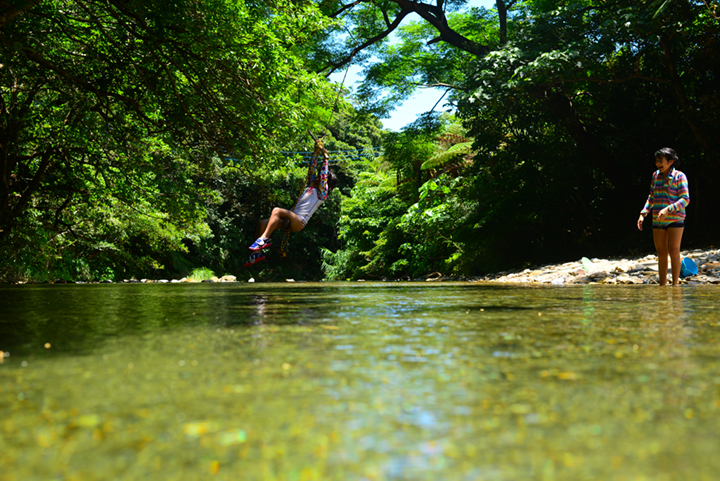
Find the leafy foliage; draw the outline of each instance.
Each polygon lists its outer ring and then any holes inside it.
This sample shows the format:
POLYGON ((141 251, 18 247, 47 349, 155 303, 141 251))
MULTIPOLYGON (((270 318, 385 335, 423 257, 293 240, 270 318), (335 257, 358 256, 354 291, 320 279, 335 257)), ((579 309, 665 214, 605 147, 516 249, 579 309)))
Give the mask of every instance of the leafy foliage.
POLYGON ((305 69, 303 47, 326 23, 313 5, 284 1, 239 3, 225 0, 175 1, 172 8, 156 0, 125 2, 82 0, 29 2, 5 16, 0 36, 0 163, 0 247, 5 278, 65 276, 90 280, 162 267, 160 257, 187 250, 183 239, 197 239, 208 234, 204 207, 217 197, 210 186, 229 156, 245 171, 273 168, 284 161, 276 147, 317 125, 323 110, 317 105, 330 105, 333 91, 323 79, 305 69), (83 259, 78 268, 59 268, 66 258, 83 259), (37 250, 37 242, 50 243, 37 250))
MULTIPOLYGON (((718 97, 718 81, 706 82, 707 69, 689 65, 704 57, 706 62, 717 57, 717 26, 709 23, 704 7, 677 8, 660 22, 653 19, 653 2, 617 2, 611 7, 593 2, 562 6, 543 13, 529 11, 515 24, 516 32, 508 47, 477 61, 469 80, 470 90, 459 100, 460 111, 477 143, 476 165, 486 173, 477 182, 484 187, 471 197, 486 211, 476 214, 491 235, 473 252, 496 251, 491 245, 516 245, 507 258, 511 265, 582 255, 618 252, 635 247, 641 238, 631 239, 632 228, 618 220, 636 217, 652 167, 652 152, 667 143, 686 155, 681 166, 693 179, 693 199, 702 199, 703 180, 717 169, 708 160, 714 141, 706 128, 718 123, 713 109, 718 97), (494 197, 483 194, 487 186, 496 186, 494 197), (702 55, 696 46, 705 45, 702 55)), ((705 203, 692 203, 689 216, 703 222, 705 203)), ((697 243, 703 233, 690 227, 687 232, 697 243)), ((481 263, 497 266, 489 255, 481 263)))
MULTIPOLYGON (((373 51, 382 61, 368 68, 364 94, 370 109, 381 113, 421 85, 437 85, 449 90, 448 102, 456 106, 473 144, 458 139, 448 148, 436 137, 428 143, 416 131, 412 142, 402 142, 404 133, 392 135, 385 159, 398 174, 398 196, 407 203, 403 217, 386 219, 387 230, 377 236, 374 250, 366 250, 368 266, 376 266, 375 275, 397 275, 403 265, 407 276, 422 271, 408 268, 432 256, 431 251, 446 243, 445 259, 457 272, 478 273, 582 256, 618 254, 647 247, 648 239, 638 236, 632 225, 643 200, 652 167, 652 151, 669 144, 681 153, 681 168, 691 177, 691 201, 685 238, 688 244, 712 241, 711 206, 705 197, 718 173, 717 146, 719 79, 718 21, 705 2, 624 1, 614 2, 587 0, 573 2, 539 1, 499 2, 497 19, 484 10, 446 16, 450 27, 478 44, 500 47, 479 53, 467 48, 464 40, 445 35, 431 19, 397 28, 402 39, 399 43, 376 43, 373 51), (430 191, 448 197, 437 205, 427 202, 430 191), (377 96, 377 87, 390 87, 391 96, 377 96), (417 167, 431 170, 422 177, 417 167), (435 235, 422 237, 425 227, 435 235), (440 168, 449 174, 443 182, 440 168)), ((422 267, 428 271, 439 265, 426 262, 422 267)))
POLYGON ((361 174, 349 198, 343 200, 340 222, 340 238, 345 244, 337 253, 325 252, 325 267, 328 278, 335 279, 379 278, 386 277, 399 278, 419 276, 437 270, 452 272, 462 254, 462 246, 455 241, 456 224, 466 206, 458 201, 458 196, 467 181, 461 176, 468 159, 460 154, 456 146, 468 143, 466 138, 452 133, 461 131, 458 125, 451 123, 449 118, 442 118, 430 123, 421 122, 402 133, 388 135, 385 141, 385 155, 361 174), (429 164, 433 160, 444 169, 434 170, 421 170, 420 166, 429 164), (461 159, 456 165, 439 161, 447 151, 449 159, 461 159))
POLYGON ((720 127, 720 23, 711 3, 656 0, 496 1, 496 10, 464 9, 466 1, 296 2, 176 1, 172 10, 157 0, 121 2, 106 0, 27 1, 3 3, 0 60, 0 232, 1 278, 70 278, 96 280, 141 274, 188 273, 196 267, 272 280, 290 277, 302 279, 333 278, 415 277, 432 272, 472 274, 575 257, 624 253, 652 245, 632 229, 646 191, 655 149, 669 144, 679 152, 690 181, 691 199, 684 245, 710 242, 719 233, 709 196, 720 169, 717 132, 720 127), (307 131, 323 132, 342 184, 304 232, 292 236, 290 258, 271 256, 256 268, 242 270, 257 221, 275 206, 291 207, 302 185, 304 166, 287 152, 308 150, 307 131), (444 88, 446 103, 457 108, 457 120, 429 112, 403 132, 383 133, 377 119, 419 87, 444 88), (364 64, 373 56, 380 61, 366 66, 367 81, 353 97, 362 112, 355 111, 318 72, 327 74, 351 63, 364 64), (409 22, 415 12, 423 21, 409 22))

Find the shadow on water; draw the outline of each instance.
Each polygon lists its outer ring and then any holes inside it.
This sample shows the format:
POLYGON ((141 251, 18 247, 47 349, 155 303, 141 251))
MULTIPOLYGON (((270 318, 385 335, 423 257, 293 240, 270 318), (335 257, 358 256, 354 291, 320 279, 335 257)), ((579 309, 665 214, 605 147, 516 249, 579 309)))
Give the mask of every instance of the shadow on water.
POLYGON ((107 338, 174 329, 187 326, 216 325, 239 325, 269 322, 281 324, 310 322, 317 317, 321 317, 322 306, 296 289, 255 288, 243 289, 236 286, 224 286, 203 284, 187 285, 64 285, 14 286, 2 288, 3 309, 0 315, 0 336, 4 349, 22 352, 42 352, 38 347, 50 342, 56 351, 81 352, 92 349, 107 338))
MULTIPOLYGON (((414 296, 429 289, 427 285, 369 284, 354 285, 332 284, 304 284, 298 287, 285 284, 245 285, 194 284, 188 285, 159 284, 50 285, 2 286, 3 309, 0 315, 0 337, 3 349, 21 354, 42 353, 44 344, 50 343, 56 352, 78 353, 94 349, 106 338, 201 325, 236 326, 264 324, 269 325, 302 325, 326 322, 349 314, 336 311, 341 302, 343 311, 353 310, 350 315, 361 315, 365 312, 377 313, 379 304, 367 301, 367 294, 379 290, 384 291, 382 314, 390 318, 418 315, 441 314, 447 310, 447 303, 452 302, 457 286, 436 286, 431 291, 436 302, 417 303, 414 296)), ((509 312, 527 310, 533 307, 518 305, 515 296, 507 296, 504 303, 466 302, 467 297, 464 293, 459 303, 451 305, 454 310, 509 312)), ((467 285, 462 290, 509 292, 506 287, 467 285)))

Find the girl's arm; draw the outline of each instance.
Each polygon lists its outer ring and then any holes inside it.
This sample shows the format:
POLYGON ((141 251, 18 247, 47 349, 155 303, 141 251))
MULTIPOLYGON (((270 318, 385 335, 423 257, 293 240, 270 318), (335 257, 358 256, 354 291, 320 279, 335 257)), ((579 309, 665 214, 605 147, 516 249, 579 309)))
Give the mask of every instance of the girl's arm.
POLYGON ((329 193, 328 182, 329 158, 328 152, 322 147, 323 163, 320 172, 320 183, 318 191, 318 199, 326 201, 329 193))
POLYGON ((676 177, 677 184, 677 190, 678 200, 667 207, 668 212, 675 212, 679 210, 683 209, 687 207, 689 203, 689 193, 687 177, 680 171, 676 177))
POLYGON ((652 177, 650 188, 650 192, 646 202, 641 212, 641 215, 644 216, 648 215, 651 211, 654 204, 654 189, 656 177, 656 173, 654 173, 652 177))
POLYGON ((655 180, 656 174, 653 174, 651 181, 650 192, 647 200, 641 212, 637 221, 637 226, 639 230, 643 231, 643 222, 646 216, 651 212, 654 202, 654 192, 655 180))
POLYGON ((316 177, 315 170, 315 165, 317 160, 317 156, 319 152, 318 145, 316 141, 315 148, 310 160, 309 163, 308 173, 306 179, 305 188, 309 187, 314 181, 316 177))

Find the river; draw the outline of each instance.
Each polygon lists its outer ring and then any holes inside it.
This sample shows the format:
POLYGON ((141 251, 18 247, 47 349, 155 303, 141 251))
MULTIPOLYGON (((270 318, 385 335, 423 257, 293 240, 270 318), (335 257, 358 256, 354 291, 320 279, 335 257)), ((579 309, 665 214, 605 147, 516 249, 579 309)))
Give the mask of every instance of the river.
POLYGON ((475 283, 358 283, 33 285, 0 287, 0 351, 7 353, 0 367, 0 480, 378 480, 712 480, 720 470, 720 289, 716 286, 524 286, 475 283))

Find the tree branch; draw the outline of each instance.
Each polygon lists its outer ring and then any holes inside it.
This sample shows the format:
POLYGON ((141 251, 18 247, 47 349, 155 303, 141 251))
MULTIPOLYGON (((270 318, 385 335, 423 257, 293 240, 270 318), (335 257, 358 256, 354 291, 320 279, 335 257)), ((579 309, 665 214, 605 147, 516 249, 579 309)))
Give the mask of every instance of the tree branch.
POLYGON ((387 29, 375 36, 368 39, 360 45, 356 46, 349 55, 339 61, 340 62, 331 63, 331 70, 326 75, 327 78, 335 72, 335 71, 351 62, 355 55, 375 43, 385 38, 397 28, 405 17, 412 12, 409 10, 401 10, 398 15, 392 23, 387 29))
POLYGON ((367 2, 369 0, 355 0, 355 1, 349 4, 343 6, 333 14, 329 15, 330 18, 336 18, 346 11, 350 10, 359 4, 367 2))
POLYGON ((0 12, 0 28, 9 23, 19 16, 23 14, 38 4, 41 0, 28 0, 26 4, 21 6, 13 6, 7 7, 4 11, 0 12))
POLYGON ((56 209, 54 218, 53 228, 56 230, 60 221, 60 216, 63 210, 68 207, 73 198, 73 194, 74 193, 70 192, 66 200, 56 209))
POLYGON ((445 14, 441 7, 437 5, 419 3, 409 0, 392 0, 403 9, 416 13, 433 26, 440 33, 433 42, 443 41, 455 47, 479 57, 484 57, 491 50, 489 46, 477 43, 460 34, 456 31, 449 27, 445 14))
POLYGON ((10 224, 19 216, 26 207, 35 192, 39 187, 43 179, 52 166, 52 156, 57 152, 52 148, 45 151, 41 158, 40 164, 34 176, 22 192, 19 200, 12 208, 9 215, 9 219, 3 219, 3 224, 10 224))
MULTIPOLYGON (((334 73, 339 69, 351 62, 355 55, 370 46, 385 38, 397 28, 405 17, 411 13, 418 14, 438 31, 439 35, 428 42, 428 45, 442 41, 478 57, 482 57, 491 51, 491 46, 472 41, 451 28, 448 24, 443 7, 443 2, 439 1, 437 5, 422 3, 410 0, 390 0, 402 9, 391 24, 387 16, 387 9, 382 9, 382 13, 388 26, 384 31, 366 40, 361 44, 352 49, 350 53, 337 62, 330 62, 330 69, 326 77, 334 73)), ((343 6, 336 14, 350 9, 361 3, 365 4, 366 0, 358 0, 350 4, 343 6)), ((510 4, 514 4, 515 0, 510 4)))

